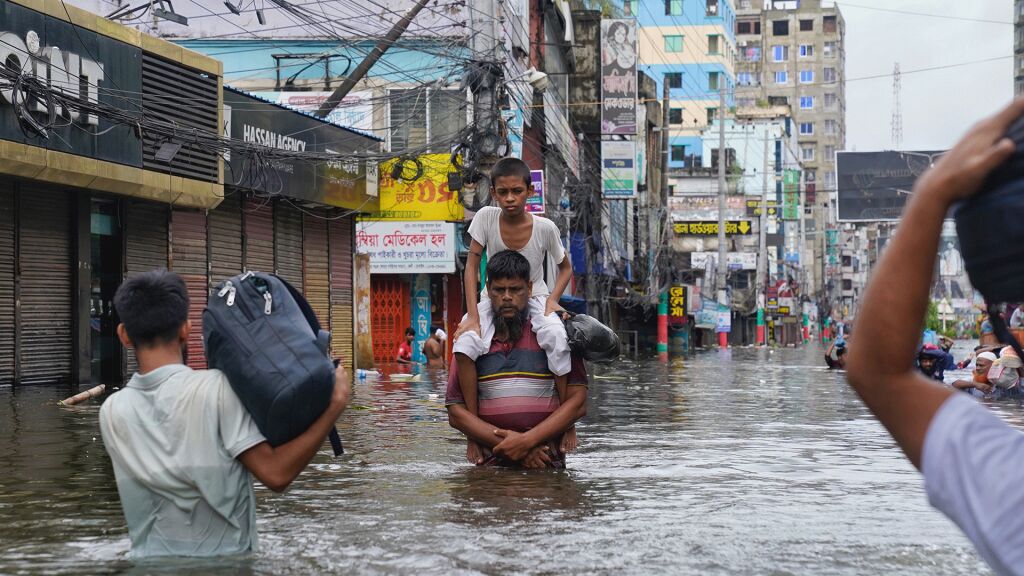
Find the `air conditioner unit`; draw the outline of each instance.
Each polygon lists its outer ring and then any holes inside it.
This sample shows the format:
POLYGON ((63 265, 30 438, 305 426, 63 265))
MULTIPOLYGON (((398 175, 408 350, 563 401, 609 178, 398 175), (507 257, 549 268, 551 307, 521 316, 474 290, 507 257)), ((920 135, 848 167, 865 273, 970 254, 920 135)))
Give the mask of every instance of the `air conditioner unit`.
POLYGON ((738 48, 746 48, 747 44, 747 41, 738 41, 737 44, 738 48))
POLYGON ((716 5, 711 5, 707 7, 707 14, 711 16, 717 15, 717 10, 718 6, 716 5))

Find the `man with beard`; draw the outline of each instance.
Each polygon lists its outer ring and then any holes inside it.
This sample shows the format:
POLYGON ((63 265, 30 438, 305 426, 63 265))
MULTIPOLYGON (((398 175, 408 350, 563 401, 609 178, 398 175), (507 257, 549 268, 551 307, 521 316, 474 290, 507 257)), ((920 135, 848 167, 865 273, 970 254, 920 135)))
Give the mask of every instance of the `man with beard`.
POLYGON ((531 292, 530 263, 518 252, 506 250, 496 254, 488 261, 486 286, 493 316, 494 333, 489 350, 475 360, 476 382, 459 382, 458 362, 471 361, 465 355, 457 354, 450 371, 446 394, 450 425, 462 432, 482 450, 474 460, 476 464, 492 463, 536 468, 564 466, 563 434, 585 413, 587 378, 583 360, 572 354, 570 373, 557 378, 549 368, 546 354, 532 329, 528 303, 531 292))
POLYGON ((192 322, 188 321, 189 300, 185 284, 179 276, 163 269, 128 278, 117 290, 113 302, 121 322, 116 331, 124 347, 134 349, 140 367, 124 388, 106 400, 100 411, 100 427, 105 448, 110 455, 131 542, 132 558, 155 556, 214 556, 246 553, 256 550, 255 500, 250 472, 271 490, 282 492, 311 460, 349 401, 350 382, 343 365, 337 369, 334 390, 329 407, 306 431, 285 444, 271 448, 222 373, 217 370, 193 370, 185 365, 183 356, 192 322))

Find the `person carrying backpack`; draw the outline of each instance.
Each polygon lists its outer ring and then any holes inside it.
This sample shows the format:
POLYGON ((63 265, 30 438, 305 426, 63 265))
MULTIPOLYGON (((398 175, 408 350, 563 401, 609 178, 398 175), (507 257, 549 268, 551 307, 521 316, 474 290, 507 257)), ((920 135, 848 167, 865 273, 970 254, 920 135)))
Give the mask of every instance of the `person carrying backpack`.
POLYGON ((350 378, 343 366, 337 367, 330 404, 305 432, 275 447, 268 443, 222 372, 215 370, 192 370, 184 364, 184 353, 192 323, 188 320, 189 301, 185 284, 179 276, 163 269, 128 278, 118 289, 113 302, 121 322, 116 331, 124 347, 134 349, 140 368, 123 389, 106 400, 100 411, 101 434, 112 463, 131 542, 132 558, 159 556, 213 556, 246 553, 258 549, 252 476, 276 493, 285 490, 311 460, 349 402, 350 378))

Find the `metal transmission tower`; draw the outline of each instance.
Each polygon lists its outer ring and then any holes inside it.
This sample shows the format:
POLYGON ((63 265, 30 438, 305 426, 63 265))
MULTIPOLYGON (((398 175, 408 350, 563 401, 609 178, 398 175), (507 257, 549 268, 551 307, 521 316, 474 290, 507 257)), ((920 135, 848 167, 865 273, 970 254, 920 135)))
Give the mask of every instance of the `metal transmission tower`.
POLYGON ((893 79, 892 113, 891 126, 891 137, 893 149, 897 151, 901 149, 903 135, 901 101, 901 77, 900 66, 897 61, 894 66, 893 79))

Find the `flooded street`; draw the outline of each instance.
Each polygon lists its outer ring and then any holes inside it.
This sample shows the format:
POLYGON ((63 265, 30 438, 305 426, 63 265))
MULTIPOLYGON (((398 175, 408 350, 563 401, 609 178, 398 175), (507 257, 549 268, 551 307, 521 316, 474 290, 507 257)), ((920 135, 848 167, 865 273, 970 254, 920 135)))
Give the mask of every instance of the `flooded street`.
MULTIPOLYGON (((447 423, 440 376, 417 382, 359 381, 340 428, 348 454, 337 461, 322 453, 284 496, 257 487, 260 552, 243 559, 133 566, 126 558, 128 542, 111 468, 99 437, 96 402, 76 409, 55 406, 63 390, 30 387, 0 390, 0 573, 149 573, 154 571, 286 574, 338 572, 396 574, 625 574, 676 573, 705 574, 941 574, 990 573, 955 526, 927 505, 919 476, 837 373, 824 371, 819 347, 801 349, 710 351, 665 366, 655 361, 621 362, 613 368, 597 368, 590 392, 589 414, 579 427, 581 447, 565 472, 529 472, 475 468, 464 461, 464 441, 447 423)), ((1022 408, 1005 402, 996 408, 1017 423, 1022 408)))

